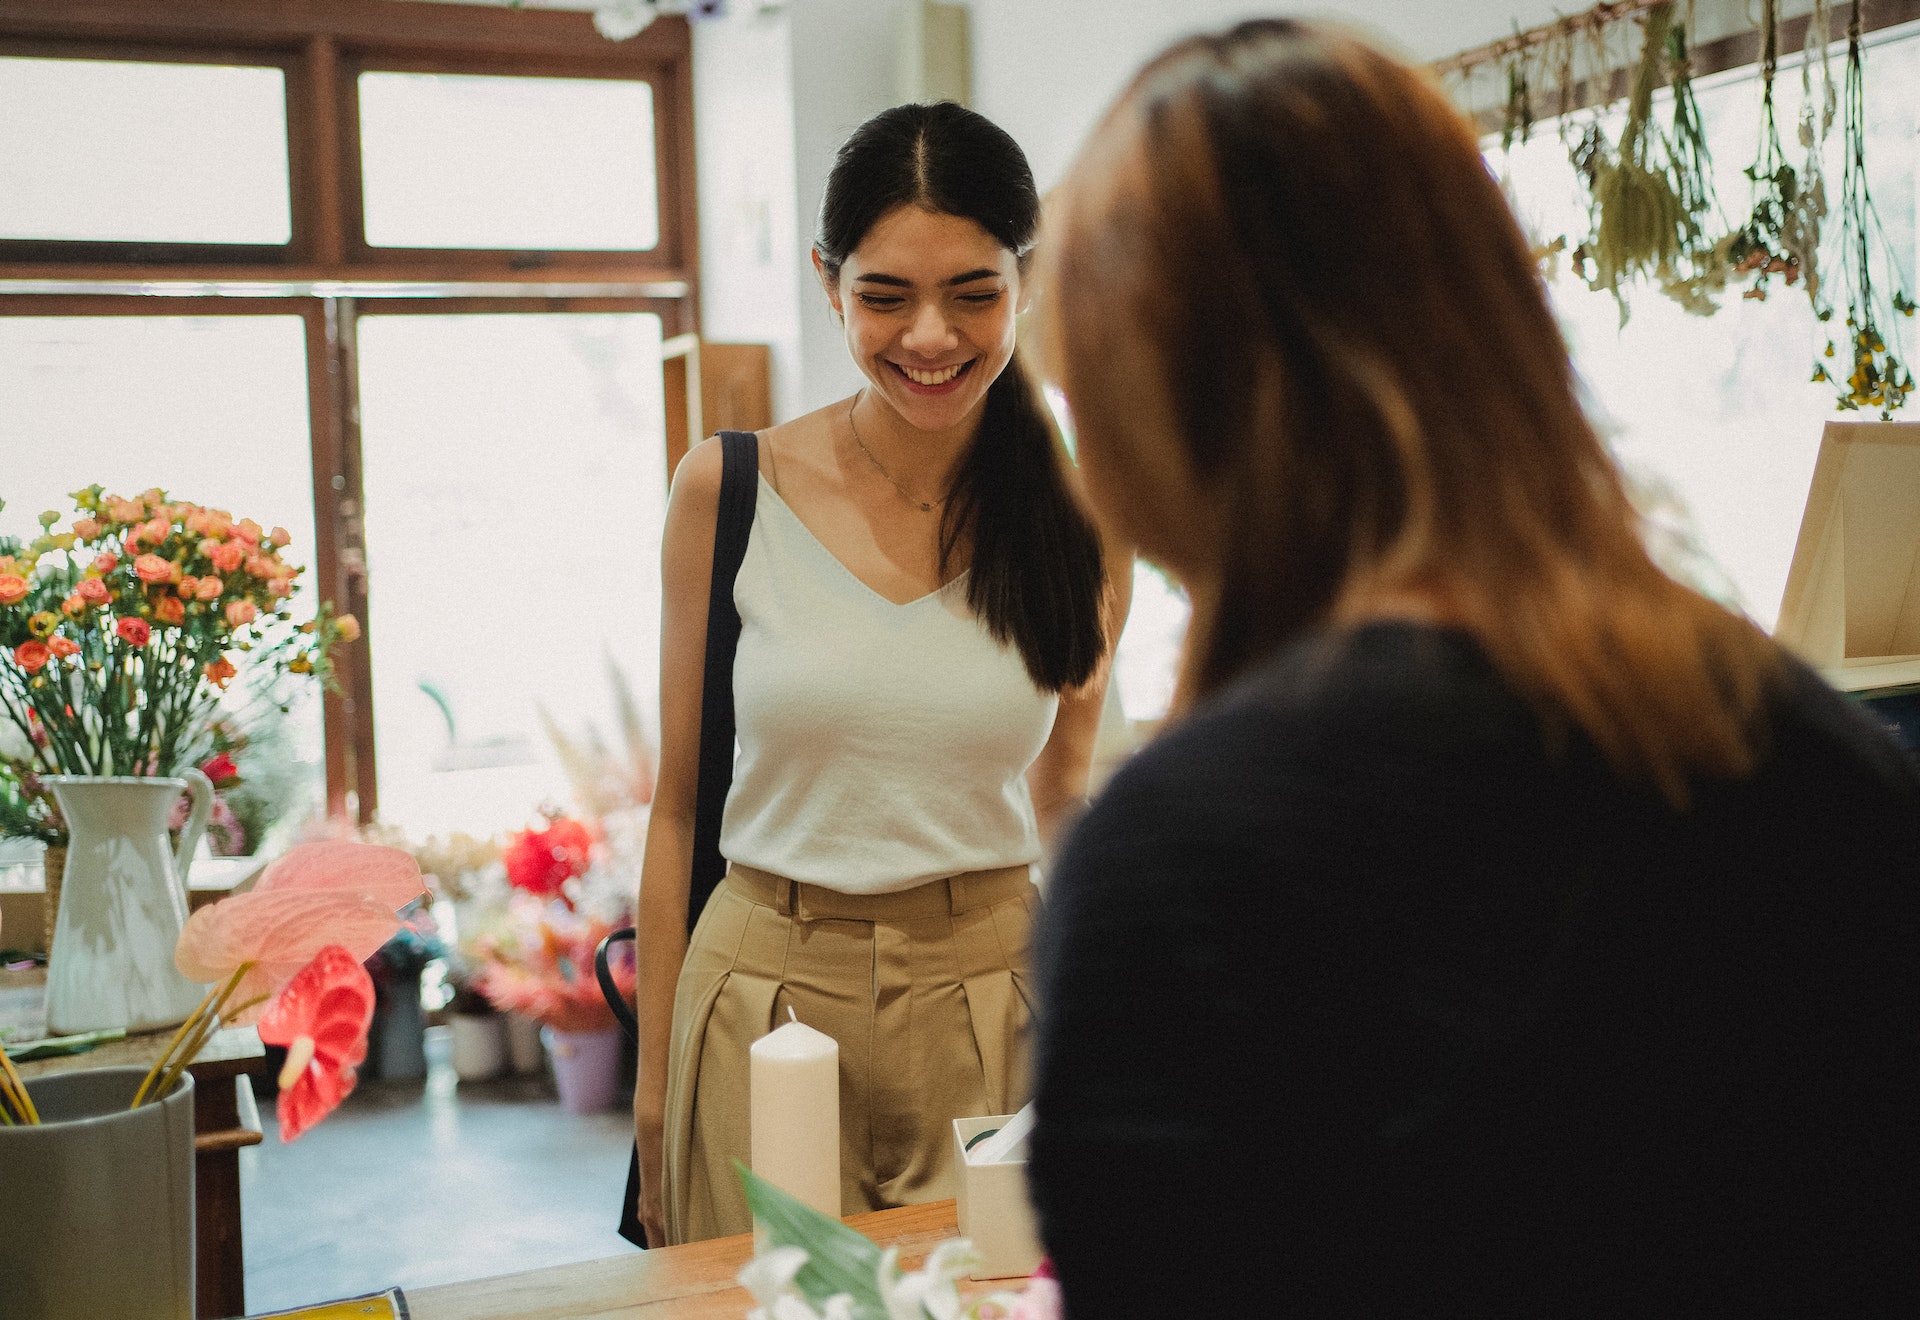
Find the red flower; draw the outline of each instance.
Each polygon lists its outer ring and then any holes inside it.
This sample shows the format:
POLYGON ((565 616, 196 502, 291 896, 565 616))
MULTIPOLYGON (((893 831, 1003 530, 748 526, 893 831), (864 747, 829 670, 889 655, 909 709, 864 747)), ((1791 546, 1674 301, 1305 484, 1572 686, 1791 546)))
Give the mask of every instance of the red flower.
POLYGON ((199 767, 216 788, 223 788, 239 779, 237 767, 228 753, 223 751, 216 754, 208 759, 199 767))
POLYGON ((52 655, 57 658, 64 658, 79 653, 80 647, 69 638, 60 635, 56 635, 48 639, 48 645, 52 655))
POLYGON ((115 630, 119 637, 132 646, 138 648, 146 646, 150 640, 151 630, 150 625, 144 620, 130 616, 118 618, 115 630))
POLYGON ((228 681, 236 675, 237 669, 228 659, 222 657, 203 665, 204 675, 211 684, 217 688, 224 689, 228 681))
POLYGON ((357 1065, 364 1059, 375 997, 372 981, 364 967, 344 947, 326 945, 275 997, 258 1023, 262 1041, 288 1048, 288 1059, 281 1073, 277 1113, 282 1143, 291 1142, 330 1113, 355 1087, 357 1065))
POLYGON ((15 663, 29 675, 38 673, 49 661, 52 656, 51 648, 44 642, 37 639, 30 639, 19 644, 15 649, 13 655, 15 663))
POLYGON ((509 880, 514 887, 542 897, 563 897, 562 890, 565 881, 581 874, 588 868, 592 837, 585 825, 565 817, 553 821, 546 830, 524 830, 513 835, 502 856, 509 880))

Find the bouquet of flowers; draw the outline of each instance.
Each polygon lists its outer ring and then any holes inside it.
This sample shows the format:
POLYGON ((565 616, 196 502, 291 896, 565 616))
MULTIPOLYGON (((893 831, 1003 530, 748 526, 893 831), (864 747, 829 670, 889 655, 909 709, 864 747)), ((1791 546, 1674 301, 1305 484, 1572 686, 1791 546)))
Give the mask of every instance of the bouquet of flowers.
POLYGON ((289 605, 300 570, 280 557, 290 535, 220 511, 173 500, 157 488, 130 499, 106 495, 98 484, 74 494, 77 516, 67 530, 55 532, 59 514, 41 514, 42 535, 28 544, 0 539, 0 718, 12 724, 34 749, 33 766, 43 772, 91 775, 169 775, 213 755, 215 711, 243 659, 252 679, 269 685, 288 674, 330 678, 332 647, 359 637, 357 621, 323 604, 314 620, 295 626, 289 605))
MULTIPOLYGON (((518 895, 510 903, 505 920, 473 942, 473 986, 496 1008, 530 1017, 558 1031, 580 1033, 611 1029, 616 1022, 595 977, 594 958, 598 943, 616 928, 612 922, 571 910, 558 903, 544 903, 518 895)), ((623 956, 610 959, 610 968, 622 993, 631 997, 636 977, 631 944, 618 946, 623 956)))

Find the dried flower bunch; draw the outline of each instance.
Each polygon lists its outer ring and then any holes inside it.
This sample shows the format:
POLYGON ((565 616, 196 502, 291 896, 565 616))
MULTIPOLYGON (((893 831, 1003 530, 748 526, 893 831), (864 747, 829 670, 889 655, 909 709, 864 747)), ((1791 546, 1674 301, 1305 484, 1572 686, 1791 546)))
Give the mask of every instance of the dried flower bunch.
POLYGON ((269 684, 286 675, 330 676, 332 648, 360 635, 356 621, 323 605, 313 621, 295 626, 290 605, 301 570, 283 560, 289 533, 191 503, 173 501, 158 488, 129 499, 108 495, 97 484, 74 494, 77 517, 61 532, 58 513, 41 514, 42 535, 29 544, 0 544, 0 712, 34 747, 33 768, 46 772, 94 775, 172 774, 214 753, 211 734, 220 697, 245 663, 251 678, 269 684))

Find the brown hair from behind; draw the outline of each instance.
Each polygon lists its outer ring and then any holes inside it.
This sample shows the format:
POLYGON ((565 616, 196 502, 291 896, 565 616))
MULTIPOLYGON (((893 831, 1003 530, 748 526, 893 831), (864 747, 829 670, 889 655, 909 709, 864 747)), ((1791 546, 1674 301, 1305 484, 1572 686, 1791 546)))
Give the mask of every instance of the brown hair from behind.
POLYGON ((1578 724, 1622 773, 1649 779, 1678 807, 1695 775, 1745 776, 1760 756, 1761 710, 1780 655, 1752 624, 1666 577, 1650 560, 1616 469, 1579 405, 1573 372, 1529 249, 1467 125, 1429 78, 1331 26, 1289 20, 1259 20, 1177 44, 1145 68, 1108 114, 1053 200, 1041 253, 1040 355, 1069 400, 1087 479, 1123 532, 1179 571, 1203 565, 1181 680, 1181 706, 1205 698, 1307 629, 1364 620, 1394 598, 1431 601, 1440 620, 1474 634, 1500 673, 1556 728, 1578 724), (1158 497, 1170 479, 1191 490, 1207 516, 1172 526, 1182 502, 1158 497))

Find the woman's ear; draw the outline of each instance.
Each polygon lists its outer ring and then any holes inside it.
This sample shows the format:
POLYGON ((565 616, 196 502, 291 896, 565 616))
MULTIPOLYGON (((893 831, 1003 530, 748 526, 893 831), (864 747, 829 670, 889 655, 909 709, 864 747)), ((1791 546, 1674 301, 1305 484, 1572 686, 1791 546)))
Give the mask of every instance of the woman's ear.
POLYGON ((837 281, 828 276, 818 249, 811 249, 810 256, 813 267, 835 315, 844 322, 844 311, 837 281))

